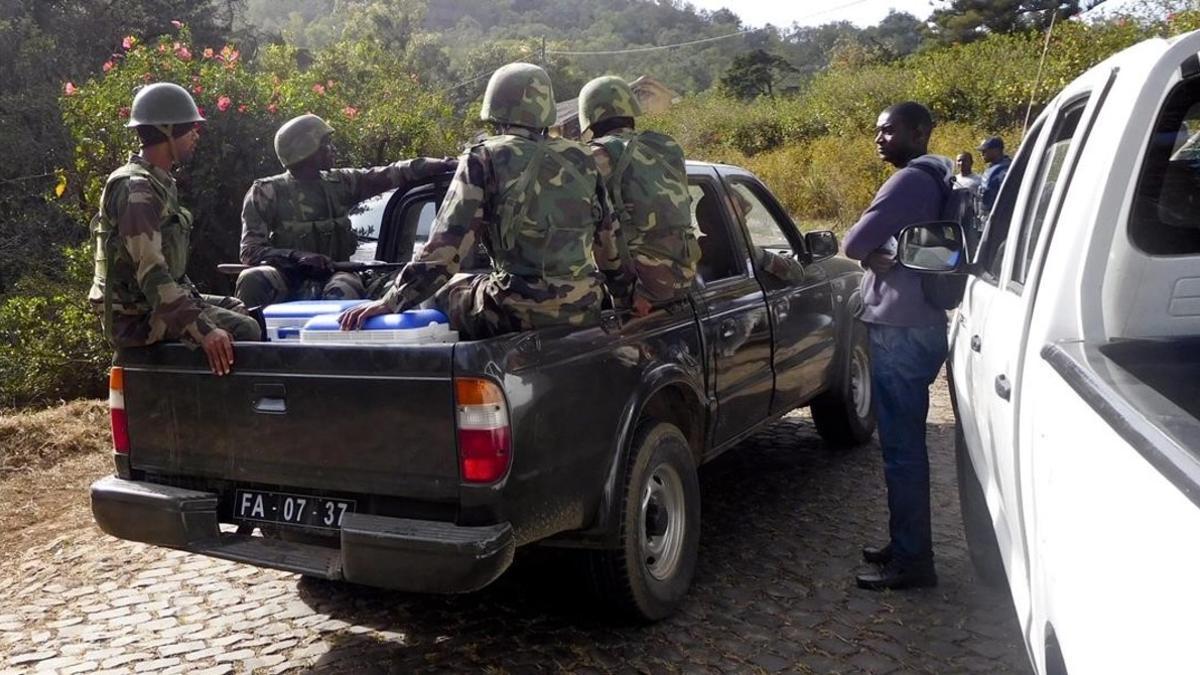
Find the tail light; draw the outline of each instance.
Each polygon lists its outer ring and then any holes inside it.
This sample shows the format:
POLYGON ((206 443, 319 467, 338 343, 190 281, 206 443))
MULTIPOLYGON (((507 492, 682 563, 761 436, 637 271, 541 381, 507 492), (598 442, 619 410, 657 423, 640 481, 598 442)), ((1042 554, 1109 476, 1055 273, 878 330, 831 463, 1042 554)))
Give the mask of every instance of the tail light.
POLYGON ((128 429, 128 421, 125 409, 124 398, 123 369, 119 367, 114 367, 110 369, 109 380, 109 400, 111 428, 114 452, 121 454, 128 454, 130 450, 130 445, 128 429))
POLYGON ((489 483, 497 481, 506 474, 511 462, 511 439, 507 407, 502 391, 498 385, 486 379, 468 378, 455 378, 455 385, 460 471, 463 481, 471 483, 489 483))

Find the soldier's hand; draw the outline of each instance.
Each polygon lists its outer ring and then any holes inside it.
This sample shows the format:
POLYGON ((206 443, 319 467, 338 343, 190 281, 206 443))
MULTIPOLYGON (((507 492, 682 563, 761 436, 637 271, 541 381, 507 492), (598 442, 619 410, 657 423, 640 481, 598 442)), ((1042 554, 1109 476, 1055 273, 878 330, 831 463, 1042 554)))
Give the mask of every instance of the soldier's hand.
POLYGON ((342 330, 356 330, 362 327, 366 320, 374 316, 390 313, 392 312, 383 301, 381 300, 356 306, 345 311, 339 316, 339 322, 342 330))
POLYGON ((201 345, 208 359, 211 370, 215 375, 222 376, 230 372, 234 361, 233 346, 233 341, 229 333, 222 329, 218 328, 209 332, 203 339, 201 345))
POLYGON ((306 276, 318 276, 330 274, 333 270, 333 262, 331 258, 321 254, 304 252, 300 254, 296 262, 302 273, 306 276))

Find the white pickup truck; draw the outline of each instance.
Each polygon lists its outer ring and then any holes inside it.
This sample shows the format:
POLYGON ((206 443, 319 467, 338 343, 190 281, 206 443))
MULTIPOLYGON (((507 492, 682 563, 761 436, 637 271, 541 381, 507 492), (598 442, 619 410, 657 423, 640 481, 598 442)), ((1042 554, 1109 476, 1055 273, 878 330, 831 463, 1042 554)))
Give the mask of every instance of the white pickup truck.
MULTIPOLYGON (((1149 40, 1115 55, 1072 82, 1046 108, 1023 140, 970 264, 963 302, 951 324, 952 347, 948 371, 956 414, 960 497, 972 561, 981 580, 1008 583, 1033 666, 1038 673, 1200 673, 1200 578, 1200 509, 1200 58, 1200 31, 1169 40, 1149 40)), ((912 227, 900 236, 900 261, 930 271, 930 252, 946 252, 944 224, 912 227)), ((958 256, 944 255, 947 270, 958 256)))

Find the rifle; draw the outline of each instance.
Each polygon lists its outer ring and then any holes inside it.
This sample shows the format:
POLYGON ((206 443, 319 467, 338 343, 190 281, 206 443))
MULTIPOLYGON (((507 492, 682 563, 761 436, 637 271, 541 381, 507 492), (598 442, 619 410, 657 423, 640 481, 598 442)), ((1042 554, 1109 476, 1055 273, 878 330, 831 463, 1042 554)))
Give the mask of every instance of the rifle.
MULTIPOLYGON (((332 269, 336 272, 362 272, 367 271, 400 269, 408 263, 400 262, 365 261, 348 261, 344 262, 333 262, 332 269)), ((236 263, 224 263, 217 265, 218 272, 228 275, 237 275, 253 266, 236 263)))

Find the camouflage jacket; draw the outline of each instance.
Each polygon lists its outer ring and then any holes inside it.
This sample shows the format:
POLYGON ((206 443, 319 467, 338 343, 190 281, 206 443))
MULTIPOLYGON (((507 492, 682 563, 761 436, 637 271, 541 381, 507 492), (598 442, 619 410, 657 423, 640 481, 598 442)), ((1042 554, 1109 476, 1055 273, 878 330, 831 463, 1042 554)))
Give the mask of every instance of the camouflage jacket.
POLYGON ((105 305, 107 292, 111 312, 130 315, 151 314, 172 332, 197 343, 215 327, 201 315, 203 303, 185 273, 188 260, 192 215, 179 205, 175 180, 164 171, 135 154, 129 162, 110 175, 101 196, 100 210, 91 223, 96 242, 94 282, 88 297, 96 305, 105 305))
POLYGON ((517 129, 507 134, 489 138, 465 152, 420 256, 404 268, 383 300, 392 311, 405 311, 430 297, 458 271, 461 262, 481 241, 492 259, 491 286, 500 305, 507 308, 525 325, 576 324, 598 318, 603 274, 616 274, 620 267, 616 228, 596 168, 586 147, 572 141, 517 129), (589 316, 564 316, 582 298, 595 298, 589 316))
POLYGON ((364 200, 394 188, 406 188, 411 183, 429 177, 433 172, 424 158, 367 169, 335 169, 323 172, 317 180, 298 180, 289 172, 255 181, 244 198, 242 214, 243 225, 239 256, 242 264, 255 265, 264 262, 280 265, 291 259, 293 251, 319 253, 340 261, 348 260, 357 247, 357 238, 351 227, 348 215, 353 207, 364 200))
POLYGON ((592 141, 594 156, 619 222, 625 246, 622 251, 624 265, 636 275, 635 292, 651 302, 665 302, 683 295, 691 287, 700 253, 696 229, 692 222, 691 202, 682 150, 674 140, 662 134, 625 128, 592 141))

